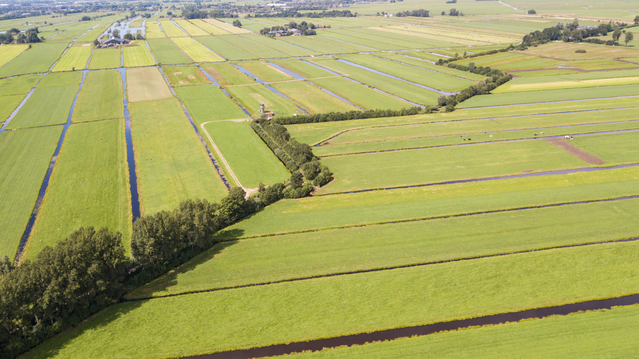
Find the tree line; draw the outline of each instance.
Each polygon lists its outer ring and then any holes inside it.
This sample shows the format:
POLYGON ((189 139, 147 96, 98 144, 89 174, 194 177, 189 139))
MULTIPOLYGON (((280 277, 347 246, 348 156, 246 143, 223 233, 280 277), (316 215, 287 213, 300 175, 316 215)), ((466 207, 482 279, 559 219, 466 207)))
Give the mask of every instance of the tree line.
POLYGON ((456 94, 447 96, 443 95, 438 98, 438 106, 445 106, 447 112, 453 111, 456 105, 474 96, 479 95, 487 94, 499 86, 509 81, 513 78, 511 74, 505 74, 500 76, 496 75, 488 77, 484 80, 472 85, 456 94))
MULTIPOLYGON (((260 30, 260 34, 273 37, 279 34, 281 36, 291 36, 294 29, 299 31, 302 35, 307 36, 316 35, 315 29, 324 28, 323 26, 317 26, 312 23, 307 23, 305 20, 299 23, 292 21, 282 26, 266 27, 260 30)), ((331 26, 326 26, 329 28, 331 26)))
POLYGON ((431 16, 429 10, 421 9, 417 10, 414 10, 398 12, 395 16, 400 17, 409 17, 407 16, 416 17, 427 17, 431 16))
POLYGON ((273 122, 284 125, 291 124, 313 123, 324 122, 345 121, 349 120, 375 118, 388 117, 393 117, 414 115, 426 112, 424 111, 430 112, 430 107, 425 110, 418 107, 411 107, 399 110, 383 110, 379 109, 362 111, 333 112, 310 115, 287 116, 274 118, 273 122))
POLYGON ((521 48, 547 43, 551 41, 578 42, 582 41, 608 45, 610 46, 617 45, 623 32, 631 39, 626 39, 626 44, 633 39, 632 33, 624 30, 628 25, 624 23, 616 23, 610 22, 601 24, 596 27, 580 27, 577 18, 571 23, 565 24, 560 22, 555 26, 532 32, 524 36, 522 40, 521 48), (600 39, 591 38, 597 36, 605 36, 612 31, 612 40, 605 41, 600 39))
POLYGON ((27 31, 23 32, 16 28, 12 28, 5 33, 0 35, 0 44, 9 44, 15 41, 17 43, 37 43, 46 40, 42 37, 38 37, 39 31, 37 27, 26 30, 27 31))
MULTIPOLYGON (((276 18, 280 17, 293 18, 300 18, 304 17, 309 18, 318 18, 351 17, 356 17, 358 13, 354 13, 349 10, 326 10, 319 12, 307 12, 303 13, 296 10, 291 9, 289 10, 284 10, 274 13, 256 13, 251 17, 260 18, 276 18)), ((247 16, 248 19, 252 16, 247 16)))

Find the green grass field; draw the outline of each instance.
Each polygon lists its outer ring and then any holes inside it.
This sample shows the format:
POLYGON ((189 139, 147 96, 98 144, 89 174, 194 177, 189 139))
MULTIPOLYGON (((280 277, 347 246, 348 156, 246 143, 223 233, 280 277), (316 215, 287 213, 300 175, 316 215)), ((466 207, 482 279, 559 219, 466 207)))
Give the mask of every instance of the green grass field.
POLYGON ((24 76, 4 79, 0 80, 0 96, 8 96, 12 95, 25 94, 29 92, 38 82, 42 77, 42 75, 26 75, 24 76))
POLYGON ((67 121, 73 100, 79 89, 79 85, 68 85, 66 86, 38 87, 13 119, 8 128, 12 129, 43 126, 57 124, 62 124, 67 121))
POLYGON ((183 54, 181 50, 174 45, 169 39, 161 38, 163 39, 151 39, 147 40, 148 43, 153 53, 159 64, 184 64, 192 62, 183 54))
POLYGON ((304 62, 297 59, 283 59, 281 60, 277 60, 271 61, 274 63, 307 79, 319 78, 332 77, 337 76, 331 73, 304 62))
POLYGON ((123 47, 124 63, 125 67, 132 67, 151 66, 157 64, 153 57, 150 51, 144 42, 140 41, 136 41, 136 43, 123 47))
POLYGON ((149 39, 153 39, 164 38, 166 37, 160 26, 157 22, 151 21, 147 21, 146 26, 146 38, 149 39))
POLYGON ((144 68, 130 69, 126 70, 127 84, 127 95, 130 102, 146 101, 172 98, 173 96, 162 75, 157 68, 144 68))
POLYGON ((189 21, 198 27, 204 30, 213 35, 228 34, 228 32, 203 20, 199 19, 191 19, 189 21))
POLYGON ((38 84, 38 88, 61 86, 80 85, 82 78, 82 72, 67 72, 65 73, 52 73, 48 75, 43 77, 42 81, 38 84))
POLYGON ((565 75, 547 76, 536 78, 521 78, 515 79, 494 90, 493 93, 521 92, 547 90, 570 89, 593 87, 598 87, 635 84, 639 83, 639 70, 623 70, 619 71, 610 71, 583 73, 565 75))
POLYGON ((266 110, 274 111, 275 114, 281 116, 289 116, 295 114, 302 114, 303 112, 291 101, 271 91, 259 83, 253 85, 249 85, 226 87, 227 90, 233 98, 253 116, 258 116, 260 109, 260 104, 265 104, 266 110))
POLYGON ((168 98, 167 100, 147 101, 129 104, 133 126, 133 138, 137 164, 139 193, 143 212, 148 215, 164 210, 173 210, 182 200, 199 198, 217 201, 226 195, 226 190, 209 159, 207 154, 190 124, 177 100, 168 98))
POLYGON ((121 67, 121 53, 119 49, 111 48, 112 49, 106 48, 108 49, 96 49, 93 54, 91 60, 89 64, 88 69, 101 69, 116 68, 121 67))
POLYGON ((258 58, 281 58, 288 57, 288 55, 279 51, 270 48, 253 41, 241 36, 225 35, 219 35, 219 38, 227 42, 244 51, 249 53, 258 58))
POLYGON ((250 72, 255 75, 262 80, 268 82, 280 81, 293 80, 294 77, 278 69, 271 66, 265 61, 248 61, 237 64, 250 72))
POLYGON ((72 120, 75 122, 82 122, 108 119, 123 118, 123 112, 124 108, 123 101, 122 82, 119 72, 112 70, 107 71, 89 72, 86 79, 77 101, 72 120))
POLYGON ((211 62, 224 61, 224 59, 213 52, 193 38, 176 38, 171 40, 195 62, 211 62))
POLYGON ((404 338, 388 342, 373 343, 360 346, 286 356, 292 359, 359 358, 385 357, 422 358, 425 351, 434 357, 463 358, 469 357, 478 358, 511 357, 524 358, 535 358, 539 356, 558 357, 574 356, 581 357, 598 357, 602 352, 611 357, 621 357, 638 354, 634 337, 639 330, 636 325, 639 314, 639 306, 621 307, 608 310, 545 318, 540 320, 534 320, 437 334, 412 338, 404 338))
POLYGON ((18 245, 34 207, 46 171, 62 131, 62 127, 49 127, 16 131, 8 131, 0 134, 0 199, 3 204, 0 208, 0 224, 3 229, 3 236, 0 242, 0 256, 8 255, 11 259, 15 256, 18 245))
POLYGON ((21 102, 25 96, 23 95, 10 95, 8 96, 0 96, 0 122, 6 121, 21 102))
POLYGON ((172 22, 173 21, 167 20, 162 20, 164 21, 160 21, 161 26, 168 37, 172 38, 177 37, 185 37, 189 35, 186 33, 172 22))
POLYGON ((319 54, 339 54, 352 53, 357 51, 350 48, 348 44, 336 44, 318 41, 312 38, 288 37, 284 37, 281 41, 295 45, 307 49, 314 51, 319 54))
POLYGON ((457 77, 461 77, 473 81, 481 81, 486 79, 486 76, 458 70, 444 66, 440 66, 429 63, 431 62, 424 61, 400 55, 404 53, 397 54, 391 53, 378 53, 374 55, 378 57, 390 59, 394 61, 397 61, 411 65, 417 66, 457 77))
POLYGON ((208 79, 197 67, 193 66, 173 66, 169 67, 164 67, 163 71, 166 75, 172 87, 176 87, 180 86, 206 84, 211 83, 208 79))
POLYGON ((28 49, 28 45, 18 45, 14 46, 3 46, 0 50, 0 66, 4 66, 7 63, 11 61, 23 52, 28 49))
POLYGON ((93 48, 92 46, 74 46, 69 48, 54 67, 51 71, 71 71, 76 69, 80 70, 85 68, 88 62, 92 52, 93 48))
POLYGON ((233 171, 243 186, 249 188, 257 188, 260 183, 271 184, 288 180, 290 173, 259 137, 250 127, 247 121, 236 122, 232 121, 219 121, 206 124, 204 127, 215 143, 233 171))
POLYGON ((130 196, 126 160, 126 149, 123 120, 110 120, 84 124, 77 124, 70 127, 56 164, 47 193, 26 249, 25 258, 33 259, 45 246, 54 246, 56 242, 65 238, 73 231, 81 227, 92 226, 96 228, 106 227, 113 231, 118 231, 123 234, 123 243, 129 243, 131 230, 131 219, 130 196))
POLYGON ((209 33, 203 29, 186 20, 182 20, 178 19, 174 21, 176 23, 191 36, 196 36, 209 35, 209 33))
POLYGON ((228 62, 217 63, 207 64, 202 66, 203 70, 207 72, 211 76, 222 86, 237 85, 250 84, 254 84, 255 80, 241 72, 230 63, 228 62))
POLYGON ((186 353, 200 354, 235 348, 245 348, 276 343, 284 343, 456 319, 628 294, 637 292, 639 271, 635 265, 639 255, 637 242, 554 250, 469 261, 272 285, 118 304, 97 315, 94 319, 40 346, 25 357, 69 357, 84 355, 95 357, 122 357, 179 356, 186 353), (194 327, 198 330, 200 340, 192 340, 194 327), (171 335, 172 341, 160 340, 164 335, 171 335), (152 329, 155 335, 147 335, 152 329))
POLYGON ((21 74, 40 73, 46 72, 60 56, 66 48, 68 44, 66 43, 52 43, 48 44, 32 44, 32 48, 0 69, 0 78, 21 74))
POLYGON ((334 78, 327 78, 311 80, 316 84, 348 100, 354 104, 365 109, 392 109, 396 110, 414 106, 409 103, 387 94, 369 88, 363 85, 344 78, 336 77, 334 78))
POLYGON ((178 96, 187 108, 194 121, 198 126, 205 122, 227 120, 244 119, 248 117, 236 104, 217 87, 204 85, 202 86, 195 86, 181 87, 176 89, 178 96))
POLYGON ((305 56, 317 54, 318 53, 314 49, 302 48, 292 45, 286 42, 259 35, 240 35, 249 40, 260 44, 265 46, 270 49, 274 49, 290 56, 305 56))
POLYGON ((317 87, 310 84, 304 81, 290 81, 271 84, 274 88, 283 93, 297 103, 303 108, 311 113, 337 112, 341 112, 357 110, 354 106, 323 91, 317 87))
POLYGON ((204 36, 197 39, 200 42, 225 58, 229 60, 242 60, 255 59, 256 56, 235 46, 224 40, 218 36, 204 36))
POLYGON ((335 181, 324 188, 322 192, 337 192, 342 191, 444 181, 450 180, 520 173, 526 171, 539 171, 588 166, 587 163, 563 150, 541 141, 482 144, 470 147, 445 147, 422 150, 414 150, 327 158, 322 161, 335 173, 335 181))

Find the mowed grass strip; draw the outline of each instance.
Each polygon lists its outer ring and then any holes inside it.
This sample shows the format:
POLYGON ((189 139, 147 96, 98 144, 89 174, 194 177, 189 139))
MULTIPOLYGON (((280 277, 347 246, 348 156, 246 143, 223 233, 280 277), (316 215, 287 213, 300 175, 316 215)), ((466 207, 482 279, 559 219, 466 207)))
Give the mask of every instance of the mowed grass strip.
POLYGON ((80 70, 85 68, 88 61, 91 55, 93 47, 91 46, 74 46, 69 48, 54 67, 51 71, 71 71, 76 69, 80 70))
POLYGON ((68 85, 64 86, 57 86, 37 88, 18 112, 7 128, 13 129, 51 125, 65 123, 68 118, 72 103, 79 89, 79 85, 68 85))
POLYGON ((287 73, 269 65, 266 61, 248 61, 246 62, 242 62, 238 65, 242 67, 258 77, 264 81, 268 82, 281 81, 292 80, 295 78, 287 73))
POLYGON ((273 111, 276 115, 287 116, 303 113, 293 102, 271 91, 259 83, 254 85, 234 86, 225 88, 237 102, 253 116, 257 116, 260 112, 260 104, 265 104, 265 109, 273 111))
POLYGON ((0 123, 6 121, 12 113, 17 107, 25 97, 24 95, 11 95, 7 96, 0 96, 0 123))
POLYGON ((153 56, 145 43, 141 41, 136 41, 135 44, 131 44, 123 48, 124 62, 125 67, 132 67, 151 66, 156 64, 156 62, 153 57, 153 56))
POLYGON ((552 170, 567 168, 584 167, 590 165, 567 152, 542 141, 525 141, 518 142, 482 144, 474 146, 441 147, 422 150, 411 150, 326 158, 322 161, 335 173, 335 181, 323 188, 322 193, 336 192, 368 188, 388 187, 412 184, 437 182, 458 179, 485 177, 520 173, 522 172, 552 170))
POLYGON ((205 199, 216 202, 226 195, 226 189, 216 172, 204 148, 185 115, 177 99, 149 101, 130 104, 130 108, 133 126, 132 130, 138 175, 139 191, 144 214, 149 215, 162 210, 171 210, 177 207, 181 201, 188 199, 205 199))
POLYGON ((0 66, 3 66, 15 58, 23 52, 28 49, 28 45, 14 45, 12 46, 4 46, 0 47, 0 66))
POLYGON ((212 49, 217 53, 229 60, 242 60, 255 59, 256 56, 233 45, 225 41, 221 38, 217 36, 203 36, 196 39, 209 48, 212 49))
POLYGON ((159 39, 151 39, 147 40, 148 43, 153 53, 159 64, 181 64, 192 63, 183 53, 180 49, 171 42, 171 40, 164 38, 159 39))
POLYGON ((291 81, 271 84, 274 88, 283 93, 296 102, 303 108, 311 113, 337 112, 354 111, 358 110, 356 107, 334 96, 323 91, 319 88, 304 81, 291 81))
POLYGON ((201 68, 208 73, 212 77, 222 86, 236 85, 247 84, 251 84, 255 83, 255 80, 240 71, 229 62, 223 62, 219 63, 206 64, 201 68))
POLYGON ((251 128, 247 121, 236 122, 232 121, 218 121, 206 124, 204 127, 215 143, 233 171, 243 186, 249 188, 257 188, 260 183, 269 184, 285 181, 290 177, 290 173, 255 132, 251 128))
POLYGON ((196 36, 209 35, 209 33, 201 28, 190 22, 186 20, 177 19, 175 20, 174 20, 181 29, 185 31, 191 36, 196 36))
POLYGON ((387 342, 380 342, 346 348, 326 349, 318 352, 294 354, 286 357, 292 359, 365 358, 388 357, 390 353, 397 354, 404 358, 423 358, 425 351, 434 357, 461 357, 486 358, 505 357, 530 358, 538 356, 542 347, 544 356, 553 357, 598 357, 602 352, 611 357, 623 357, 637 354, 636 336, 639 331, 639 305, 624 307, 617 307, 611 310, 605 310, 561 316, 554 316, 541 319, 447 332, 410 338, 403 338, 387 342))
POLYGON ((153 21, 147 21, 146 26, 146 37, 147 39, 151 39, 166 38, 165 34, 162 30, 162 29, 158 23, 153 21))
POLYGON ((176 37, 185 37, 189 35, 177 26, 170 20, 161 20, 160 24, 167 36, 171 38, 176 37))
POLYGON ((61 133, 62 127, 48 127, 16 131, 6 131, 0 135, 0 203, 0 226, 3 230, 3 235, 0 241, 0 256, 8 255, 10 259, 15 256, 19 242, 33 209, 45 174, 61 133))
POLYGON ((106 119, 123 118, 123 108, 124 110, 122 84, 120 73, 114 70, 89 72, 86 79, 77 101, 72 120, 74 122, 82 122, 106 119))
POLYGON ((44 77, 40 83, 38 84, 38 88, 74 85, 80 85, 82 78, 82 72, 68 72, 66 73, 52 73, 44 77))
POLYGON ((157 68, 153 67, 148 68, 126 69, 127 87, 127 94, 130 102, 146 101, 171 98, 173 96, 162 75, 157 68))
POLYGON ((237 104, 222 92, 218 87, 212 86, 201 85, 195 86, 181 87, 176 89, 178 96, 186 106, 193 120, 198 126, 204 122, 225 120, 244 119, 249 117, 241 109, 237 104))
POLYGON ((639 83, 639 71, 609 71, 611 72, 580 73, 572 75, 547 76, 539 78, 518 78, 503 85, 496 89, 493 93, 525 92, 530 91, 549 90, 568 89, 592 87, 599 87, 635 84, 639 83), (633 74, 636 76, 629 76, 633 74))
POLYGON ((0 69, 0 77, 6 77, 20 74, 43 73, 47 71, 58 59, 68 45, 68 43, 43 43, 41 44, 31 44, 32 47, 24 53, 0 69))
POLYGON ((639 270, 636 265, 639 258, 639 243, 614 244, 555 250, 420 267, 344 276, 158 299, 113 305, 78 327, 50 340, 25 356, 26 358, 91 356, 95 358, 128 357, 165 357, 201 354, 227 350, 301 341, 444 321, 637 293, 639 289, 639 270), (205 340, 193 341, 193 327, 205 340), (173 340, 157 340, 169 335, 173 340), (156 335, 148 336, 152 330, 156 335))
POLYGON ((251 284, 350 272, 476 257, 553 247, 638 237, 639 224, 632 220, 639 212, 639 199, 625 201, 583 204, 565 208, 557 207, 434 220, 391 224, 286 235, 221 243, 184 266, 135 291, 130 298, 158 296, 251 284))
POLYGON ((92 55, 91 60, 89 64, 88 69, 101 69, 116 68, 121 67, 121 51, 116 48, 107 48, 105 49, 96 49, 92 55))
POLYGON ((244 29, 236 27, 228 23, 214 19, 204 19, 204 21, 212 25, 222 29, 232 34, 240 34, 251 33, 251 31, 244 29))
POLYGON ((178 47, 180 47, 193 61, 198 62, 213 62, 224 61, 224 59, 213 52, 208 48, 200 43, 196 40, 192 38, 176 38, 172 39, 178 47))
POLYGON ((32 259, 46 246, 53 246, 59 241, 64 239, 72 232, 81 227, 92 226, 96 228, 106 227, 113 231, 122 232, 125 248, 129 248, 131 229, 131 218, 130 196, 126 158, 126 148, 123 119, 74 125, 70 127, 60 153, 42 206, 26 249, 26 258, 32 259))
POLYGON ((193 66, 170 66, 168 67, 164 67, 163 71, 167 77, 172 87, 190 85, 194 85, 211 83, 208 79, 197 67, 193 66))
POLYGON ((290 71, 298 74, 303 77, 307 79, 330 77, 338 76, 327 71, 320 67, 319 68, 303 61, 298 59, 282 59, 278 60, 273 60, 272 62, 290 71))
POLYGON ((209 33, 213 35, 227 34, 230 33, 226 31, 203 20, 199 19, 191 19, 187 21, 189 21, 195 25, 203 29, 209 33))
POLYGON ((411 107, 413 107, 413 105, 405 101, 379 91, 374 90, 361 84, 342 77, 335 77, 333 78, 327 78, 311 80, 316 84, 348 100, 354 104, 365 109, 392 109, 396 110, 411 107))
POLYGON ((417 219, 486 211, 580 201, 588 201, 637 195, 636 184, 639 179, 639 168, 626 168, 586 173, 573 173, 562 175, 503 179, 484 182, 466 183, 343 194, 335 196, 319 196, 291 201, 285 200, 271 206, 252 217, 250 221, 243 221, 220 232, 217 237, 221 239, 231 239, 240 237, 252 237, 295 232, 372 224, 410 219, 417 219))

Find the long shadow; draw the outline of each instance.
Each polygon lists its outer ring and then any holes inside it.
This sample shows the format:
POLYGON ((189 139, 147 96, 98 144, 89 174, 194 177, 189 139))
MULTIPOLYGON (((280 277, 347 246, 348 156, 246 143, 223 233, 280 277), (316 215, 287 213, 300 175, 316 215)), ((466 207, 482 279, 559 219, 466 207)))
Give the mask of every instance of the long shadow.
POLYGON ((150 283, 126 295, 125 299, 133 301, 147 299, 152 297, 155 292, 166 293, 168 289, 177 285, 179 276, 197 269, 200 266, 214 259, 218 255, 222 253, 227 248, 239 242, 233 238, 239 238, 244 234, 244 230, 240 229, 231 229, 224 232, 225 241, 217 243, 209 249, 197 255, 185 263, 156 279, 150 283))

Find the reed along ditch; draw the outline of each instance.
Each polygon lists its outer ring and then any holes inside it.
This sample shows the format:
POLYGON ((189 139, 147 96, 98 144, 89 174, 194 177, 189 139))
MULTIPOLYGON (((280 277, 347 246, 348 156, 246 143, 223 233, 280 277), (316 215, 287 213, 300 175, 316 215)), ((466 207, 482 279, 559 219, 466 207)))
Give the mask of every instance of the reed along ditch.
POLYGON ((496 314, 467 319, 455 320, 424 325, 378 331, 370 333, 363 333, 294 343, 273 345, 249 349, 229 351, 212 354, 188 357, 192 359, 243 359, 267 357, 297 353, 308 351, 319 351, 325 349, 347 346, 360 345, 374 342, 387 341, 415 336, 421 336, 433 334, 445 331, 451 331, 480 326, 497 325, 510 322, 517 322, 528 319, 537 319, 560 315, 566 315, 586 311, 609 309, 615 307, 639 304, 639 294, 567 304, 556 306, 530 309, 522 311, 496 314))

